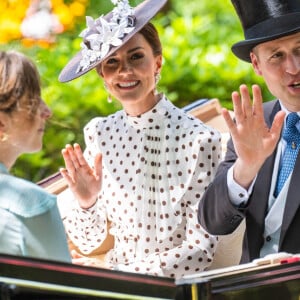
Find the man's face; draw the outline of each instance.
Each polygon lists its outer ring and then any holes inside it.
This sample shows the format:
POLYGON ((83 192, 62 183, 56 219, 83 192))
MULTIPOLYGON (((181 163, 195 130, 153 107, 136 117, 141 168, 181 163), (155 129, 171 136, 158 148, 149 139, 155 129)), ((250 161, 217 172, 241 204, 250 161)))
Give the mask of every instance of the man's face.
POLYGON ((263 77, 271 93, 276 97, 282 101, 286 108, 290 111, 300 111, 300 32, 297 33, 257 45, 250 54, 252 64, 256 73, 263 77))

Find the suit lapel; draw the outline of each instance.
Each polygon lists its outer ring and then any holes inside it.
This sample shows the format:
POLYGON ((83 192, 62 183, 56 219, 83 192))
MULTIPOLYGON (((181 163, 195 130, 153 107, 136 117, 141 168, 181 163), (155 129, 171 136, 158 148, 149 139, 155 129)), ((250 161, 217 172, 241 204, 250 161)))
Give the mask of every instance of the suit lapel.
MULTIPOLYGON (((296 160, 295 167, 293 171, 287 196, 283 218, 283 223, 282 223, 280 239, 279 246, 279 251, 283 241, 290 224, 294 217, 299 207, 300 203, 300 197, 298 196, 299 192, 300 168, 300 152, 299 152, 296 160)), ((265 119, 269 127, 273 121, 275 114, 280 110, 280 106, 279 101, 275 102, 275 106, 272 101, 265 104, 265 119), (271 113, 268 117, 268 114, 271 110, 271 113)), ((272 165, 272 168, 267 170, 264 175, 271 179, 273 173, 269 173, 272 169, 276 151, 272 154, 273 159, 269 161, 272 165)), ((270 187, 271 181, 267 183, 269 188, 270 187)), ((269 164, 266 162, 266 166, 269 164)), ((264 171, 262 169, 262 174, 264 171)))
POLYGON ((279 247, 281 247, 283 241, 288 228, 289 228, 290 224, 292 221, 299 207, 300 203, 299 189, 300 171, 300 152, 299 152, 296 160, 290 183, 287 195, 285 208, 283 217, 283 221, 281 230, 281 234, 280 238, 279 247))
MULTIPOLYGON (((248 218, 251 216, 252 219, 249 219, 248 230, 251 236, 250 240, 257 242, 248 243, 250 257, 259 257, 259 252, 263 242, 263 238, 264 224, 268 205, 269 193, 269 189, 270 191, 274 163, 276 155, 276 149, 266 160, 262 167, 257 176, 252 195, 250 199, 249 209, 249 213, 248 218)), ((266 125, 270 128, 272 124, 275 114, 280 110, 280 106, 278 101, 271 101, 264 104, 264 114, 266 125)))
POLYGON ((248 220, 249 224, 247 225, 251 238, 250 236, 251 243, 249 243, 249 247, 250 257, 258 257, 261 248, 263 243, 264 224, 267 211, 268 205, 269 192, 271 184, 273 168, 276 153, 273 153, 265 162, 257 176, 252 195, 250 199, 248 220))

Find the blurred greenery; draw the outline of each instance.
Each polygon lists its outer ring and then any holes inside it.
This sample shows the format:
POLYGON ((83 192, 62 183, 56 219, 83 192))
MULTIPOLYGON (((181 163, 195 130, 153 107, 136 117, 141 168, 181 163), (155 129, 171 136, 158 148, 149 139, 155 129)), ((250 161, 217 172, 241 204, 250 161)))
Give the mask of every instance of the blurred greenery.
MULTIPOLYGON (((249 87, 254 83, 261 83, 265 101, 273 97, 268 93, 260 77, 255 75, 250 64, 238 60, 231 52, 230 48, 232 44, 243 39, 243 34, 237 17, 229 0, 224 1, 198 0, 183 1, 179 0, 170 0, 163 11, 153 21, 159 31, 163 45, 164 63, 159 87, 177 106, 182 107, 200 98, 218 98, 223 106, 231 108, 231 93, 238 88, 241 83, 246 83, 249 87)), ((43 150, 35 154, 26 154, 19 158, 12 170, 14 174, 34 181, 38 181, 58 171, 59 167, 63 165, 61 150, 65 144, 77 142, 84 146, 82 130, 84 125, 92 118, 98 115, 107 115, 121 108, 116 101, 109 103, 102 82, 94 70, 69 83, 60 83, 57 78, 61 70, 68 61, 80 48, 81 39, 77 36, 85 27, 84 16, 76 25, 73 31, 58 35, 56 43, 49 48, 41 48, 37 46, 26 48, 17 41, 2 45, 2 49, 14 48, 28 55, 35 61, 40 71, 43 87, 43 97, 53 111, 53 116, 49 123, 45 134, 43 150)), ((111 9, 110 1, 90 0, 87 10, 87 14, 95 18, 111 9)), ((132 6, 142 1, 131 1, 132 6)))

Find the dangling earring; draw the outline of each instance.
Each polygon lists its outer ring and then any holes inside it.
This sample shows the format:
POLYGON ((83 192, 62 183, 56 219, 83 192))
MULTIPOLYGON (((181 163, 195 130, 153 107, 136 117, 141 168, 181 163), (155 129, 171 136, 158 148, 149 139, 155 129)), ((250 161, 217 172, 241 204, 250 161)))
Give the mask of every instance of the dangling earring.
POLYGON ((104 83, 104 87, 108 94, 107 98, 107 102, 110 103, 112 103, 112 97, 108 90, 106 83, 105 81, 104 83))
POLYGON ((4 133, 3 133, 0 139, 1 142, 3 142, 7 141, 8 138, 8 134, 4 133))
POLYGON ((156 85, 157 85, 161 78, 161 74, 160 73, 156 73, 155 76, 155 81, 156 85))
POLYGON ((161 77, 160 73, 155 73, 155 74, 154 78, 155 76, 155 81, 156 87, 155 85, 154 95, 158 95, 159 94, 157 90, 157 85, 161 78, 161 77))

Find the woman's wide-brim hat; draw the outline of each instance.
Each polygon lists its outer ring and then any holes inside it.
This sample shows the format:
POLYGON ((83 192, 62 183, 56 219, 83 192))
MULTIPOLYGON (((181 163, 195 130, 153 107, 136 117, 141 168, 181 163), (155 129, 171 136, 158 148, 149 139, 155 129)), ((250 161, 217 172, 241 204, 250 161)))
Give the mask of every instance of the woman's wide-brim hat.
POLYGON ((245 40, 238 42, 232 46, 232 51, 238 58, 251 63, 250 53, 254 47, 259 44, 293 34, 300 31, 300 0, 232 0, 232 3, 240 19, 244 32, 245 40))
POLYGON ((81 45, 81 49, 67 64, 60 73, 59 78, 59 82, 67 82, 79 77, 93 69, 106 58, 112 54, 123 45, 135 34, 141 30, 162 8, 166 4, 167 0, 145 0, 134 8, 130 6, 128 0, 111 0, 115 6, 112 11, 105 15, 101 16, 95 20, 91 17, 86 17, 87 24, 87 28, 81 32, 80 36, 84 39, 81 45))

